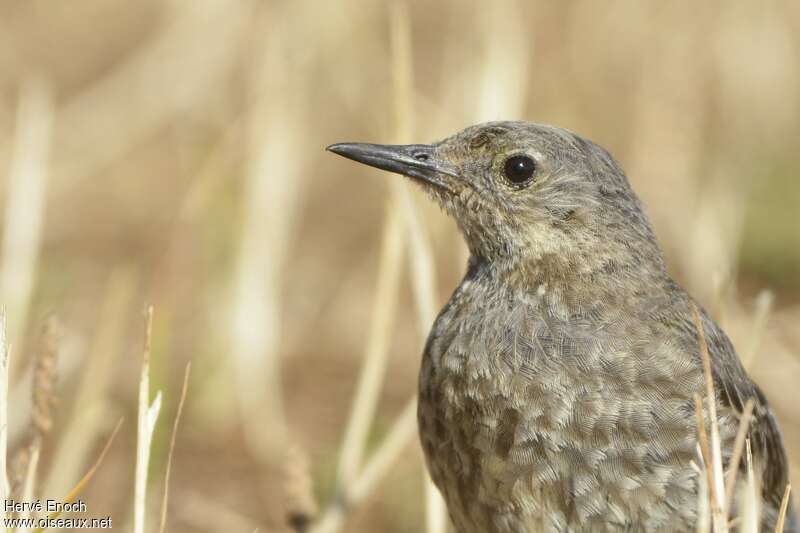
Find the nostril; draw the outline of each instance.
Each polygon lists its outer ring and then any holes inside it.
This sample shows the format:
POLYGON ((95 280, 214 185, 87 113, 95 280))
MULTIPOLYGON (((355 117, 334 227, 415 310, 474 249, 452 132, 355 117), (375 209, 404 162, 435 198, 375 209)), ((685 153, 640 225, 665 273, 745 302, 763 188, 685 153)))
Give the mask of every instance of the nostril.
POLYGON ((428 161, 430 157, 427 153, 420 152, 413 155, 414 159, 415 159, 419 161, 428 161))

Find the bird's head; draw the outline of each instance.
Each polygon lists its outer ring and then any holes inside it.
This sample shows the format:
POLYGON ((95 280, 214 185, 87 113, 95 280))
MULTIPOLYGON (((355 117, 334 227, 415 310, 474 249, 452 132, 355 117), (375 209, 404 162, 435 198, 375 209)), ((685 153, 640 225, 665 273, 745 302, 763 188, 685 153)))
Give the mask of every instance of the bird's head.
POLYGON ((621 168, 605 150, 591 142, 560 128, 524 122, 492 122, 470 127, 440 142, 428 145, 381 145, 358 143, 341 143, 327 147, 330 151, 362 163, 410 177, 424 188, 457 222, 473 256, 509 270, 536 270, 542 275, 588 274, 599 269, 614 270, 633 262, 646 263, 662 271, 663 265, 650 225, 621 168))

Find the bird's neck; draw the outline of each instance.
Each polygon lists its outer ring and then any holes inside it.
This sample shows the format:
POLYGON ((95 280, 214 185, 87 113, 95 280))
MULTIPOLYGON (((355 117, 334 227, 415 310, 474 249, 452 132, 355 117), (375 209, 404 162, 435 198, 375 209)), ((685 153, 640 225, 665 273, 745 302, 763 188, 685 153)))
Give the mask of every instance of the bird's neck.
POLYGON ((467 277, 481 278, 513 293, 522 294, 541 294, 545 292, 559 295, 565 299, 574 301, 631 299, 642 298, 667 286, 669 278, 657 248, 653 257, 641 257, 638 252, 633 254, 622 254, 618 251, 612 254, 594 253, 497 256, 490 258, 472 255, 467 277))

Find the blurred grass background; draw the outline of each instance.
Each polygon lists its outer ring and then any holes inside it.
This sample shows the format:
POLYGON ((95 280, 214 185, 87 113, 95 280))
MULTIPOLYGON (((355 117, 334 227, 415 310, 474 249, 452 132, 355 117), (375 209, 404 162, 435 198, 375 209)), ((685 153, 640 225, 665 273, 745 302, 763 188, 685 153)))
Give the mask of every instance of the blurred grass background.
MULTIPOLYGON (((61 497, 89 466, 120 414, 127 422, 84 498, 92 515, 111 514, 119 526, 131 522, 138 381, 145 305, 155 305, 152 381, 165 395, 151 462, 151 497, 157 503, 184 366, 191 359, 193 374, 174 458, 169 527, 171 531, 283 531, 285 444, 297 443, 309 454, 317 497, 328 501, 373 309, 382 224, 390 180, 399 180, 325 154, 323 147, 337 141, 391 142, 395 133, 389 3, 360 1, 82 0, 71 2, 0 2, 0 197, 3 205, 0 295, 7 311, 13 348, 9 443, 19 445, 30 414, 29 367, 46 315, 55 311, 61 322, 59 398, 54 430, 45 443, 39 477, 43 497, 61 497)), ((605 146, 620 160, 648 209, 674 275, 722 321, 755 379, 775 406, 795 463, 800 459, 800 403, 795 389, 800 377, 800 159, 800 4, 793 2, 475 2, 408 2, 413 94, 407 133, 418 142, 434 141, 472 123, 494 119, 524 119, 564 126, 605 146)), ((414 440, 382 483, 348 519, 346 531, 417 531, 423 526, 422 467, 414 440)), ((378 443, 415 389, 421 349, 410 277, 403 273, 387 370, 368 447, 378 443)), ((413 203, 434 250, 436 307, 443 304, 464 271, 466 253, 453 224, 414 190, 413 203)))

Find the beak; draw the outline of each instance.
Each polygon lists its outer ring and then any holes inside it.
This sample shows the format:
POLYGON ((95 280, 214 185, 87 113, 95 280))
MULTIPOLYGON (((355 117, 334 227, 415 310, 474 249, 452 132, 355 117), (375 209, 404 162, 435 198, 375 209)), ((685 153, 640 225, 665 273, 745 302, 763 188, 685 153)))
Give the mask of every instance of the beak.
POLYGON ((453 168, 436 157, 434 147, 430 145, 384 145, 361 143, 339 143, 328 146, 327 150, 347 158, 373 167, 407 176, 431 185, 450 190, 449 186, 443 175, 459 177, 453 168))

